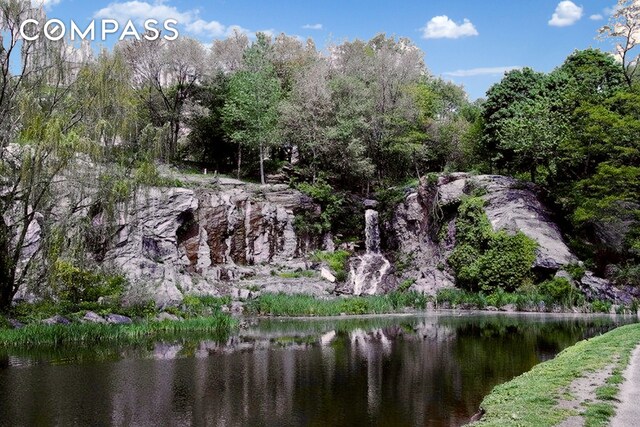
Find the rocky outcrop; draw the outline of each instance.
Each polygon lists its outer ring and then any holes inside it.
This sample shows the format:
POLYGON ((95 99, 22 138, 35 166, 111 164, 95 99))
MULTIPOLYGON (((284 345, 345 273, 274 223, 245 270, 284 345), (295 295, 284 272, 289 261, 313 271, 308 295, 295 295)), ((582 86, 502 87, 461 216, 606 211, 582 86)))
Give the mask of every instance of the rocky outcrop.
POLYGON ((640 300, 640 289, 630 286, 616 287, 609 280, 597 277, 592 272, 586 272, 582 278, 576 282, 578 287, 590 301, 596 300, 609 301, 616 304, 631 305, 634 300, 640 300))
MULTIPOLYGON (((261 269, 268 269, 267 264, 286 264, 305 254, 311 244, 296 234, 294 227, 295 214, 303 209, 317 209, 305 195, 286 186, 259 186, 242 185, 219 190, 174 188, 150 188, 139 193, 129 204, 120 206, 120 213, 117 219, 117 231, 104 256, 104 262, 124 272, 131 283, 130 300, 152 298, 160 305, 180 302, 185 293, 219 294, 228 282, 254 275, 261 269)), ((91 221, 98 225, 102 220, 98 213, 91 221)))
POLYGON ((397 259, 409 264, 409 269, 404 273, 405 277, 415 280, 413 290, 432 294, 440 289, 454 286, 454 280, 448 270, 446 261, 455 244, 455 211, 464 196, 477 195, 485 200, 485 212, 494 230, 505 230, 510 233, 521 232, 536 241, 538 245, 534 268, 544 275, 551 276, 564 265, 578 261, 566 244, 558 227, 553 220, 551 213, 541 200, 534 185, 503 176, 487 175, 473 176, 462 172, 439 177, 437 182, 422 181, 417 189, 406 196, 405 201, 396 210, 392 228, 398 249, 397 259))

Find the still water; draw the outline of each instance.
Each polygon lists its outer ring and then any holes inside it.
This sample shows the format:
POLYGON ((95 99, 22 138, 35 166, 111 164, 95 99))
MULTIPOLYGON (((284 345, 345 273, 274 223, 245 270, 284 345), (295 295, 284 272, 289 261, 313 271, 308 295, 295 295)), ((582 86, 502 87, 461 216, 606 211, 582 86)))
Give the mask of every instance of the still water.
POLYGON ((230 426, 295 426, 416 425, 443 426, 462 425, 476 412, 482 399, 495 385, 506 381, 582 339, 596 335, 633 320, 614 317, 590 317, 526 315, 493 315, 465 313, 437 315, 304 320, 262 320, 223 343, 187 341, 143 344, 124 348, 61 349, 50 351, 0 353, 0 425, 126 426, 193 425, 230 426))

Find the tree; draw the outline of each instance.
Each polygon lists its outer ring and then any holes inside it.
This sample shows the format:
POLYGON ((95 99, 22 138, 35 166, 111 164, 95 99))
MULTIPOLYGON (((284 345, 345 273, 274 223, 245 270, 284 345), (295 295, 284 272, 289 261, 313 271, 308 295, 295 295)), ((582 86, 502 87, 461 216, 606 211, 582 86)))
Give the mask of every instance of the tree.
POLYGON ((169 124, 170 134, 164 157, 168 160, 174 160, 177 153, 178 141, 188 99, 196 88, 197 84, 206 74, 207 54, 201 43, 193 39, 182 37, 170 42, 160 38, 151 41, 146 39, 123 42, 120 47, 132 71, 132 80, 142 100, 146 105, 158 125, 169 124))
POLYGON ((280 131, 283 139, 300 151, 301 161, 309 167, 314 184, 322 165, 323 154, 329 150, 328 128, 333 118, 331 91, 329 85, 329 67, 324 59, 319 58, 300 71, 293 80, 291 91, 289 98, 283 101, 280 107, 280 131))
POLYGON ((243 59, 245 51, 250 45, 247 35, 235 29, 230 36, 223 40, 215 40, 212 47, 213 61, 216 68, 226 74, 230 74, 241 69, 243 66, 243 59))
POLYGON ((7 0, 0 3, 0 34, 9 38, 0 51, 0 64, 2 76, 0 91, 0 115, 2 126, 0 139, 0 310, 6 310, 20 287, 27 279, 41 246, 35 248, 26 246, 29 231, 40 226, 37 218, 45 218, 55 204, 50 196, 52 187, 72 156, 76 146, 82 142, 73 129, 79 122, 80 112, 70 106, 74 104, 72 98, 74 72, 66 56, 68 49, 62 42, 20 40, 19 33, 20 25, 26 18, 43 15, 42 9, 32 9, 29 1, 7 0), (11 73, 15 63, 17 72, 11 73))
POLYGON ((543 98, 545 94, 545 75, 528 68, 524 69, 507 72, 502 80, 489 89, 483 110, 483 120, 485 124, 482 144, 492 170, 494 166, 501 167, 510 160, 504 158, 505 153, 499 149, 503 132, 502 128, 506 119, 513 118, 516 112, 513 107, 520 102, 528 102, 543 98))
POLYGON ((631 88, 637 70, 638 62, 640 56, 636 48, 640 42, 640 0, 618 0, 614 13, 611 15, 610 22, 598 30, 600 39, 612 39, 616 44, 615 53, 621 64, 627 85, 631 88))
POLYGON ((531 181, 535 183, 539 167, 543 167, 547 173, 555 160, 558 147, 566 137, 568 130, 560 115, 552 110, 549 102, 545 99, 526 102, 519 102, 512 107, 513 116, 503 121, 501 131, 501 139, 499 145, 499 149, 504 152, 510 152, 505 157, 510 159, 509 169, 513 172, 529 172, 531 181))
POLYGON ((238 173, 240 173, 241 161, 241 150, 243 145, 259 149, 260 176, 262 184, 266 184, 264 162, 267 148, 276 142, 276 134, 278 119, 278 106, 282 96, 281 86, 272 64, 268 60, 270 45, 266 35, 259 33, 255 42, 245 53, 244 60, 244 68, 232 75, 229 84, 228 98, 223 111, 223 121, 228 134, 239 145, 238 166, 238 173))

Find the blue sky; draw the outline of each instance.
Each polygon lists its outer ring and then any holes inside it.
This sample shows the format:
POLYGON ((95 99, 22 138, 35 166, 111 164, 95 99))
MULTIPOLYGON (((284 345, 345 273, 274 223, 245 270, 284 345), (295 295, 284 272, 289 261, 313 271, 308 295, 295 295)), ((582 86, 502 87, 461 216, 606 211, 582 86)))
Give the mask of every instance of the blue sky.
POLYGON ((181 34, 189 35, 208 43, 217 38, 222 38, 236 26, 247 32, 268 31, 313 38, 320 49, 328 43, 357 38, 368 39, 381 32, 411 38, 424 52, 428 68, 434 74, 464 85, 472 99, 483 96, 490 85, 500 80, 503 70, 513 67, 529 66, 540 71, 549 71, 560 64, 573 50, 594 47, 610 50, 612 46, 595 40, 598 28, 606 22, 616 0, 430 0, 397 2, 387 1, 350 1, 320 0, 312 2, 296 1, 217 0, 207 1, 169 0, 104 1, 68 0, 31 0, 45 1, 49 18, 58 18, 67 23, 72 19, 81 24, 98 18, 131 19, 139 22, 148 18, 174 18, 178 20, 181 34))

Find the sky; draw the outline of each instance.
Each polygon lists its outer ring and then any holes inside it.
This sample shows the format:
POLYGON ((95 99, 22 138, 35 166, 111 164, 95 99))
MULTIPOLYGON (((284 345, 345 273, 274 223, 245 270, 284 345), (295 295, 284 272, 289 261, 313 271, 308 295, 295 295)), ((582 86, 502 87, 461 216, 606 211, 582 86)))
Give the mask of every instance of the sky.
POLYGON ((175 18, 181 35, 189 35, 209 45, 215 39, 220 39, 236 29, 252 34, 260 30, 276 34, 282 32, 304 38, 312 37, 320 50, 329 44, 357 38, 367 40, 379 33, 409 38, 424 51, 426 65, 431 73, 464 86, 472 100, 483 96, 491 85, 500 80, 506 70, 527 66, 546 73, 560 65, 572 51, 592 47, 611 50, 611 44, 595 40, 598 29, 606 23, 616 0, 423 0, 419 1, 343 0, 292 1, 220 0, 199 1, 175 0, 94 1, 78 0, 32 0, 32 2, 44 2, 48 17, 68 23, 72 19, 80 26, 94 19, 116 19, 124 23, 128 18, 139 23, 149 18, 164 19, 175 18))

